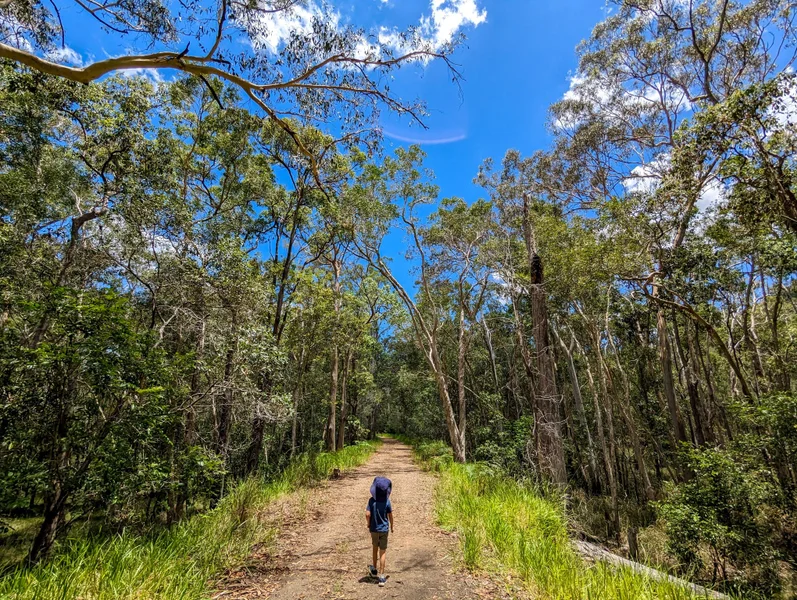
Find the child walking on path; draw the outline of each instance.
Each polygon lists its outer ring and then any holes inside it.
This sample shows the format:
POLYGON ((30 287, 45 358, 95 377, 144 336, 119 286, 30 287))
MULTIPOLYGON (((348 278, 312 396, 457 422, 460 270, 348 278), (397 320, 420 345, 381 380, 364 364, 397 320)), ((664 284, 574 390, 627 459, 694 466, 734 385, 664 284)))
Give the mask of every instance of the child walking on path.
POLYGON ((378 586, 383 587, 386 581, 385 571, 386 553, 389 532, 393 532, 393 521, 392 506, 389 498, 392 490, 392 483, 387 477, 375 477, 370 489, 371 493, 366 510, 366 519, 372 541, 373 562, 369 567, 369 571, 372 577, 378 577, 378 586))

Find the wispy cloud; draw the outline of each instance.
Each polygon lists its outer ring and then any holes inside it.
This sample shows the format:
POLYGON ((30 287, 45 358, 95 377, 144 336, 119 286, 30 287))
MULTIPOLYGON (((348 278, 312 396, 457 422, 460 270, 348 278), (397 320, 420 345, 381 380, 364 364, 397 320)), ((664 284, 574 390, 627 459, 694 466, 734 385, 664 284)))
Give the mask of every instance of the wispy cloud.
POLYGON ((333 11, 325 11, 314 2, 294 6, 285 10, 269 13, 259 13, 247 21, 245 25, 254 48, 260 50, 266 50, 276 54, 292 36, 297 35, 307 36, 313 32, 313 22, 317 19, 324 19, 332 29, 337 29, 340 21, 340 14, 333 11))
POLYGON ((129 69, 121 71, 122 77, 133 78, 138 77, 150 80, 152 83, 157 84, 162 83, 164 80, 163 76, 160 70, 156 69, 134 68, 136 69, 129 69))
MULTIPOLYGON (((417 36, 402 36, 398 28, 386 24, 374 29, 370 40, 364 37, 356 45, 357 57, 378 56, 384 48, 396 52, 405 53, 420 49, 437 52, 455 40, 456 36, 466 27, 475 27, 487 21, 487 11, 478 7, 477 0, 430 0, 428 13, 422 15, 416 26, 417 36)), ((311 34, 315 20, 323 20, 325 26, 337 31, 344 22, 344 16, 312 0, 275 13, 259 13, 249 17, 244 24, 254 49, 277 53, 294 35, 307 36, 311 34)), ((393 0, 378 0, 382 6, 389 7, 393 0)))
POLYGON ((83 66, 84 62, 83 57, 75 50, 68 46, 52 49, 46 54, 46 58, 52 61, 72 66, 79 67, 83 66))

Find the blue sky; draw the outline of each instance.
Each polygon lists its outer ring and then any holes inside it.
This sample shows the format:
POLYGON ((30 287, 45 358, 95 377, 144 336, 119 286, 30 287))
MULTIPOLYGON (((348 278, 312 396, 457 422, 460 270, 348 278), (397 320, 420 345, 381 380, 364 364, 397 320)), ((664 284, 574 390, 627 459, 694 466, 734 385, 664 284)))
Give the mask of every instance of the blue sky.
MULTIPOLYGON (((435 171, 442 196, 461 196, 471 203, 483 193, 472 182, 480 165, 487 156, 499 161, 508 148, 516 148, 525 154, 549 146, 550 136, 545 127, 548 106, 564 95, 570 84, 569 78, 577 67, 576 46, 605 15, 605 0, 351 0, 331 2, 342 23, 354 23, 372 31, 398 29, 426 23, 429 37, 446 38, 462 32, 468 37, 453 57, 464 77, 460 87, 453 84, 442 63, 409 65, 397 74, 393 89, 406 99, 421 97, 426 101, 431 114, 426 120, 429 130, 411 127, 387 115, 382 120, 386 151, 415 141, 420 143, 428 155, 427 166, 435 171)), ((136 44, 135 40, 120 40, 119 36, 103 34, 94 21, 71 4, 61 9, 67 34, 67 48, 59 58, 61 62, 77 62, 123 54, 136 44)), ((400 237, 392 236, 389 241, 390 251, 400 264, 403 244, 400 237)), ((404 271, 399 280, 411 287, 413 278, 404 271)), ((276 31, 290 23, 284 20, 270 25, 276 31)), ((275 43, 282 39, 275 33, 275 43)), ((311 9, 315 0, 308 0, 311 9)))
MULTIPOLYGON (((395 119, 384 119, 385 145, 387 149, 409 144, 396 138, 437 141, 463 137, 448 143, 420 143, 428 157, 426 163, 435 173, 442 197, 459 196, 470 202, 484 195, 482 189, 472 183, 479 166, 488 156, 499 162, 508 149, 516 148, 526 155, 550 145, 551 137, 546 129, 547 109, 570 88, 570 77, 577 67, 576 47, 605 15, 605 1, 595 0, 479 0, 478 7, 487 13, 486 21, 476 26, 463 26, 467 40, 455 57, 465 77, 460 89, 447 82, 447 75, 442 65, 431 65, 421 72, 410 68, 400 79, 402 96, 418 95, 426 100, 431 114, 426 121, 429 131, 396 123, 395 119)), ((394 257, 396 274, 403 285, 414 288, 414 277, 402 255, 407 242, 398 232, 388 239, 388 253, 394 257)), ((428 3, 421 0, 400 0, 415 7, 418 13, 428 8, 428 3)))
MULTIPOLYGON (((415 69, 401 77, 401 93, 409 96, 413 92, 425 99, 432 114, 426 121, 430 131, 397 126, 394 119, 385 119, 384 130, 408 139, 442 140, 463 136, 462 140, 441 144, 426 143, 421 145, 428 154, 427 165, 434 170, 443 196, 460 196, 471 202, 479 196, 481 190, 471 183, 479 166, 487 156, 499 161, 508 148, 516 148, 526 154, 547 147, 551 139, 545 127, 548 106, 562 97, 569 87, 569 76, 577 67, 576 46, 604 16, 605 3, 599 0, 479 0, 479 7, 487 12, 486 23, 462 28, 468 39, 455 56, 455 61, 461 65, 464 78, 461 97, 456 86, 447 82, 445 70, 441 65, 430 65, 421 79, 415 69)), ((407 144, 387 135, 385 139, 386 147, 393 147, 407 144)), ((420 12, 428 2, 409 0, 420 12)))
MULTIPOLYGON (((408 139, 420 142, 429 156, 428 165, 436 172, 443 196, 458 195, 470 200, 478 191, 471 183, 479 164, 488 156, 499 159, 508 148, 517 148, 526 153, 547 146, 549 137, 545 129, 546 111, 550 104, 561 97, 569 86, 569 76, 576 67, 576 46, 604 16, 606 0, 351 0, 331 2, 342 21, 356 24, 372 31, 381 28, 404 28, 434 18, 436 10, 443 13, 439 21, 432 24, 431 36, 462 32, 468 37, 453 57, 464 75, 460 88, 452 83, 442 63, 433 63, 427 66, 410 65, 399 71, 393 89, 405 98, 421 97, 427 102, 431 114, 426 120, 429 131, 407 126, 388 116, 382 120, 387 148, 408 144, 408 139), (475 26, 468 17, 479 21, 475 26)), ((102 33, 97 23, 75 5, 67 4, 60 11, 65 24, 67 49, 58 62, 70 62, 68 54, 74 51, 80 61, 86 62, 125 53, 137 45, 136 40, 102 33)))

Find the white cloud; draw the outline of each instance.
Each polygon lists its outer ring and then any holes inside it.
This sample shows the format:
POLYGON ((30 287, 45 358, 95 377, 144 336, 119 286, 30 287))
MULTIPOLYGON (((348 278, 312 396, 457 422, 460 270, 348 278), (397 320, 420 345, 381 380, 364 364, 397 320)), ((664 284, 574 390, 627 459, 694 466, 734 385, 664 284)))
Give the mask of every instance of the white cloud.
MULTIPOLYGON (((662 84, 659 88, 649 85, 639 88, 625 88, 614 82, 610 82, 578 73, 570 77, 569 89, 564 93, 562 100, 587 106, 594 113, 610 119, 615 118, 620 122, 626 118, 622 114, 624 110, 639 111, 656 111, 665 108, 672 113, 681 113, 691 110, 692 106, 684 92, 668 84, 662 84)), ((580 106, 576 108, 562 107, 553 123, 553 127, 558 130, 576 127, 581 121, 580 106)))
POLYGON ((648 194, 652 193, 657 189, 668 169, 671 163, 671 156, 667 153, 663 153, 650 162, 645 164, 636 166, 628 177, 623 180, 623 186, 629 194, 648 194))
POLYGON ((575 74, 570 79, 570 86, 563 96, 564 100, 577 101, 582 101, 600 104, 605 104, 611 99, 612 95, 608 87, 598 84, 597 80, 593 79, 588 79, 584 74, 575 74))
POLYGON ((780 96, 770 109, 770 113, 774 118, 778 126, 779 130, 793 131, 797 126, 797 76, 795 76, 793 71, 790 67, 785 73, 785 77, 782 77, 780 85, 780 96))
POLYGON ((33 46, 29 40, 25 37, 27 30, 18 20, 13 14, 0 12, 0 41, 24 51, 33 52, 33 46))
POLYGON ((712 179, 702 189, 701 194, 696 204, 699 212, 703 214, 723 202, 727 197, 725 189, 721 182, 716 179, 712 179))
MULTIPOLYGON (((486 21, 487 11, 478 8, 477 0, 430 0, 430 13, 421 16, 417 28, 417 36, 402 36, 397 28, 382 26, 375 31, 376 43, 364 35, 355 45, 352 55, 357 58, 379 58, 384 48, 402 54, 418 50, 438 52, 447 44, 451 43, 462 29, 468 26, 476 27, 486 21)), ((273 13, 249 13, 241 23, 248 33, 251 44, 256 49, 276 54, 294 35, 305 36, 312 34, 315 20, 322 20, 325 26, 333 30, 339 30, 343 19, 340 13, 326 8, 314 0, 273 13)), ((378 0, 382 6, 389 6, 393 0, 378 0)))
POLYGON ((487 21, 487 10, 479 10, 475 0, 431 0, 431 16, 425 16, 421 18, 421 28, 425 36, 431 40, 435 49, 440 49, 446 44, 450 43, 463 27, 471 25, 475 27, 487 21))
POLYGON ((624 99, 628 106, 638 106, 641 108, 650 108, 655 110, 665 108, 670 112, 679 113, 692 110, 692 104, 687 96, 682 90, 667 84, 663 84, 659 89, 650 85, 644 87, 642 90, 636 89, 626 91, 624 95, 624 99))
POLYGON ((81 55, 69 46, 65 46, 63 47, 54 49, 48 52, 46 56, 49 60, 71 66, 79 67, 83 66, 84 62, 81 55))
POLYGON ((149 80, 156 85, 164 81, 161 71, 157 69, 136 68, 134 69, 129 69, 121 71, 121 76, 129 78, 140 77, 149 80))
POLYGON ((408 53, 417 49, 418 42, 425 51, 438 52, 455 39, 462 29, 468 26, 477 27, 487 21, 487 11, 478 9, 477 0, 430 0, 430 14, 422 15, 419 22, 419 28, 420 40, 410 40, 403 38, 395 28, 382 27, 379 31, 378 38, 380 44, 398 53, 408 53))
MULTIPOLYGON (((671 156, 667 153, 663 153, 650 162, 636 167, 631 172, 630 176, 623 179, 623 185, 627 193, 648 195, 656 191, 671 165, 671 156)), ((723 202, 727 197, 727 191, 723 184, 715 177, 705 183, 695 204, 700 214, 704 215, 712 209, 723 202)))
POLYGON ((288 9, 270 13, 257 13, 249 18, 245 24, 253 45, 257 50, 267 50, 275 54, 294 34, 306 36, 313 32, 313 23, 315 19, 325 19, 333 29, 337 29, 341 15, 333 11, 326 13, 314 1, 309 3, 294 6, 288 9))
POLYGON ((381 45, 370 42, 367 38, 360 38, 355 46, 353 53, 354 58, 362 60, 377 60, 381 55, 381 45))

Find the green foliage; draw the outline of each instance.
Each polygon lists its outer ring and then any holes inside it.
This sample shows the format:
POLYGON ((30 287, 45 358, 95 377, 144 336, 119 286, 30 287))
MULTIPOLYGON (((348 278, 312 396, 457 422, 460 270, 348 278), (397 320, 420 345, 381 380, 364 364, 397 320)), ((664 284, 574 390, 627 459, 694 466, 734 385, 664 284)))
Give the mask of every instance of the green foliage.
POLYGON ((208 597, 215 579, 227 569, 240 565, 249 555, 256 544, 268 543, 275 534, 267 509, 269 503, 281 495, 328 477, 335 468, 350 469, 364 462, 375 448, 376 443, 360 443, 333 454, 302 455, 277 479, 269 483, 253 478, 240 483, 212 510, 152 536, 142 537, 130 532, 104 539, 74 540, 46 563, 30 569, 21 567, 0 577, 0 597, 16 600, 61 598, 65 599, 117 600, 133 598, 144 600, 198 600, 208 597))
POLYGON ((728 589, 763 598, 772 596, 781 588, 776 566, 779 559, 789 560, 794 529, 793 502, 793 473, 795 442, 797 438, 797 398, 792 394, 776 394, 763 397, 757 406, 739 406, 737 410, 746 422, 746 433, 725 449, 692 449, 686 452, 686 462, 691 473, 687 480, 677 485, 659 506, 659 511, 666 523, 669 550, 686 571, 699 570, 709 563, 709 570, 723 579, 728 589))
POLYGON ((437 471, 445 471, 453 462, 453 453, 450 446, 444 442, 440 441, 420 441, 412 440, 399 436, 405 443, 411 443, 416 457, 426 468, 437 471))
POLYGON ((486 427, 476 433, 475 438, 480 441, 474 451, 474 459, 486 463, 503 472, 516 477, 521 477, 529 471, 524 457, 530 443, 533 420, 525 416, 518 419, 501 423, 501 427, 496 431, 496 426, 500 421, 494 421, 495 425, 491 427, 486 427))
MULTIPOLYGON (((587 568, 571 547, 561 506, 557 501, 543 497, 537 489, 517 482, 486 465, 478 463, 462 465, 449 462, 442 470, 435 496, 437 515, 441 525, 459 533, 465 562, 468 567, 516 574, 540 597, 565 600, 597 598, 608 599, 684 599, 695 598, 691 593, 673 584, 657 582, 624 569, 610 568, 603 563, 587 568)), ((422 458, 442 450, 431 444, 421 444, 416 450, 422 458)))

